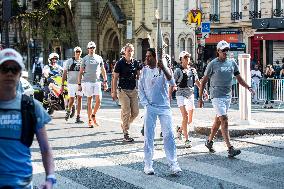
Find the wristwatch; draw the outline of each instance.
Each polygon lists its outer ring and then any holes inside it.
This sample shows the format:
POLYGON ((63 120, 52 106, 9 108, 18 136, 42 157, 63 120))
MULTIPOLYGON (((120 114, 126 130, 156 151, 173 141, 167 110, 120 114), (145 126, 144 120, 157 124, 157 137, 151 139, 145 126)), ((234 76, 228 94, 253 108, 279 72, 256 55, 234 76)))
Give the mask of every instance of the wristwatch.
POLYGON ((49 175, 46 177, 46 181, 48 181, 52 183, 53 185, 56 184, 57 180, 55 176, 56 175, 49 175))

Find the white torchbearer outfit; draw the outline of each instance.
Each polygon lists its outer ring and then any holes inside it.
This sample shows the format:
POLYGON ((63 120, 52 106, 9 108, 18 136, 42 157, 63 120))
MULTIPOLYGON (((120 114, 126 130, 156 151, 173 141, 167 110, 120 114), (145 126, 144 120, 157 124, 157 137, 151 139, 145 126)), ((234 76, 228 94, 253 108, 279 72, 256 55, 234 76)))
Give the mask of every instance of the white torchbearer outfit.
POLYGON ((175 83, 173 78, 169 81, 167 80, 165 75, 161 69, 157 68, 152 69, 146 65, 142 70, 141 75, 138 86, 139 90, 139 96, 140 102, 145 108, 144 124, 145 128, 144 133, 144 158, 145 166, 150 166, 151 168, 153 163, 154 141, 156 121, 158 117, 159 118, 163 135, 164 147, 167 159, 170 165, 177 165, 176 145, 175 145, 173 125, 172 112, 170 106, 170 102, 168 94, 169 85, 174 85, 175 83))

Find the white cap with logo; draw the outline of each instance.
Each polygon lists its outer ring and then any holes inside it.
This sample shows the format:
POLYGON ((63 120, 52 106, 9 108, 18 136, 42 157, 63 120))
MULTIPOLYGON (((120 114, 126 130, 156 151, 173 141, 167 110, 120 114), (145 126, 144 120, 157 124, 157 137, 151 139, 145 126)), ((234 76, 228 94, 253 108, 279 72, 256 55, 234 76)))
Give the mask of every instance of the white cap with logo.
POLYGON ((0 65, 5 62, 8 61, 14 61, 19 64, 22 69, 22 71, 25 67, 25 66, 23 62, 23 58, 20 53, 19 53, 15 50, 11 48, 7 48, 1 51, 0 52, 0 65))
POLYGON ((92 47, 96 48, 96 46, 95 42, 91 41, 90 41, 87 46, 88 49, 92 47))
POLYGON ((181 53, 180 51, 179 58, 180 59, 187 55, 190 56, 192 55, 190 54, 186 51, 182 51, 181 53))
POLYGON ((77 45, 74 49, 74 52, 79 51, 83 52, 82 51, 82 49, 78 46, 77 45))
POLYGON ((218 49, 222 50, 226 48, 227 48, 231 49, 230 48, 229 42, 228 44, 227 42, 223 40, 221 41, 217 44, 217 51, 218 49))

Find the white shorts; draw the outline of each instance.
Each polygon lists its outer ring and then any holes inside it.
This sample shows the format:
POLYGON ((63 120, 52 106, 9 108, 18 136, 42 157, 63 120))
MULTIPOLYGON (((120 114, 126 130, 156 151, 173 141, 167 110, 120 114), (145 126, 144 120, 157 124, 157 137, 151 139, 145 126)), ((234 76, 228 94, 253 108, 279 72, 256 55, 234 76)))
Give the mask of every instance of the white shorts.
POLYGON ((76 95, 81 96, 82 96, 83 92, 82 94, 82 91, 78 91, 78 85, 76 84, 67 84, 68 92, 69 96, 71 97, 75 97, 76 95))
POLYGON ((191 96, 187 98, 183 96, 176 96, 177 102, 178 107, 185 106, 186 110, 191 110, 195 109, 194 98, 194 94, 191 95, 191 96))
POLYGON ((231 100, 231 98, 214 98, 213 97, 212 102, 213 107, 215 110, 218 118, 219 117, 223 115, 227 115, 227 112, 230 106, 231 100))
POLYGON ((86 83, 82 83, 82 90, 85 96, 90 97, 94 95, 97 95, 102 96, 101 86, 101 82, 94 82, 96 83, 88 82, 84 82, 86 83))

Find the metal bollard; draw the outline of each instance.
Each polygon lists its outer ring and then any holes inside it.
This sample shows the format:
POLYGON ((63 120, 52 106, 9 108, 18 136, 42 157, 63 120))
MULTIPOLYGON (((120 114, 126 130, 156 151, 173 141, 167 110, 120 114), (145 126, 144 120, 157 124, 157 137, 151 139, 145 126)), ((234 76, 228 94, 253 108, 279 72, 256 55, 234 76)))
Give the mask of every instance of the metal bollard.
MULTIPOLYGON (((245 124, 250 124, 251 120, 251 94, 248 90, 241 86, 239 88, 239 102, 240 118, 241 122, 245 124)), ((251 85, 250 63, 250 55, 248 54, 239 54, 238 57, 239 63, 239 67, 241 76, 248 85, 251 85)))

